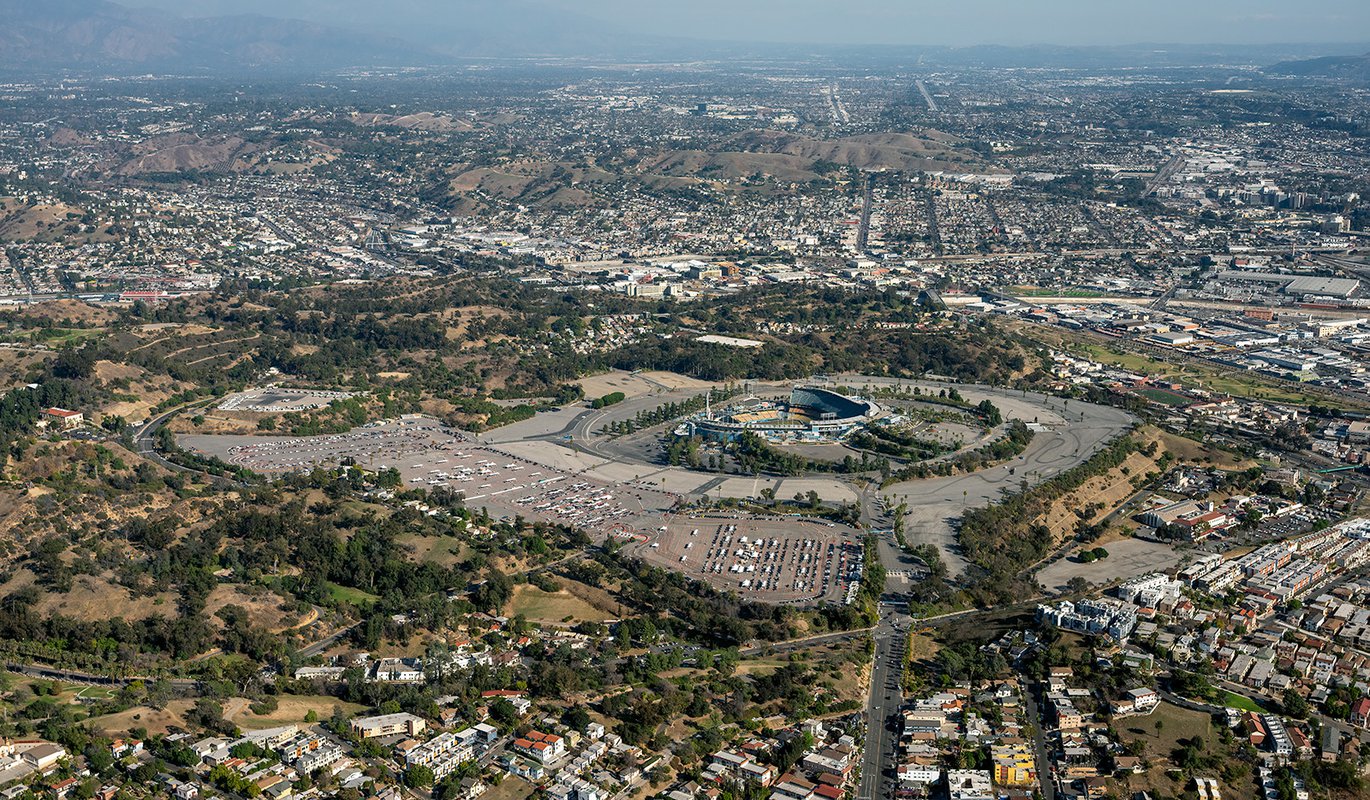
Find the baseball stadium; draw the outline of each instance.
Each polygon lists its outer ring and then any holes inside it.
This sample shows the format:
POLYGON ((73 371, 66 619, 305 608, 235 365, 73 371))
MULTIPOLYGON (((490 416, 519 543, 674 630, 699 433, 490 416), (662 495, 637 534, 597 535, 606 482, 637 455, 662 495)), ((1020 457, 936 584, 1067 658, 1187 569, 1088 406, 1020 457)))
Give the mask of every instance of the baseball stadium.
POLYGON ((698 436, 708 441, 732 442, 746 432, 752 432, 772 442, 827 442, 838 441, 883 412, 875 403, 814 386, 799 386, 792 390, 787 400, 749 398, 719 410, 709 409, 686 420, 675 432, 682 436, 698 436))

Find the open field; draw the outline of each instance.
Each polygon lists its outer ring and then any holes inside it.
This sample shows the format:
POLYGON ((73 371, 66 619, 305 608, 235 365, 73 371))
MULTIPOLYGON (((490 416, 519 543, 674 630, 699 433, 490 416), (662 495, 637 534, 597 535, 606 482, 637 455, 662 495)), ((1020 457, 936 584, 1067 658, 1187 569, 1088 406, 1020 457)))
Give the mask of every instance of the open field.
POLYGON ((600 607, 567 588, 554 592, 546 592, 527 583, 516 586, 506 613, 510 615, 522 615, 534 624, 559 623, 567 619, 601 622, 615 618, 615 614, 605 608, 600 607))
MULTIPOLYGON (((146 619, 154 616, 173 617, 176 613, 176 604, 172 593, 162 593, 149 596, 134 596, 124 587, 104 578, 88 575, 78 575, 73 579, 71 589, 62 593, 43 592, 35 610, 45 614, 58 614, 79 619, 101 619, 107 617, 110 609, 117 608, 123 618, 132 621, 146 619)), ((35 583, 36 576, 26 568, 19 568, 0 588, 0 594, 6 595, 35 583)))
POLYGON ((524 800, 533 794, 536 787, 521 778, 506 776, 498 785, 490 787, 482 796, 486 800, 524 800))
POLYGON ((357 606, 376 602, 381 597, 355 588, 342 586, 328 581, 326 585, 331 595, 336 601, 349 603, 357 606))
POLYGON ((1117 780, 1119 796, 1130 796, 1133 792, 1146 791, 1153 796, 1179 796, 1189 779, 1185 774, 1171 768, 1173 754, 1183 746, 1180 742, 1200 739, 1202 756, 1212 758, 1217 766, 1201 769, 1199 773, 1219 780, 1223 800, 1254 800, 1259 792, 1250 772, 1245 769, 1236 770, 1231 776, 1234 780, 1224 780, 1222 766, 1235 760, 1232 750, 1219 739, 1220 722, 1215 722, 1205 713, 1188 710, 1163 702, 1150 714, 1118 720, 1116 725, 1123 742, 1141 742, 1143 749, 1143 757, 1152 767, 1141 774, 1127 776, 1117 780))
POLYGON ((267 715, 258 715, 252 712, 247 702, 229 703, 225 705, 225 716, 244 730, 271 728, 291 724, 303 724, 309 712, 313 711, 318 719, 325 720, 330 717, 335 706, 342 708, 344 712, 350 715, 363 711, 366 707, 329 696, 295 695, 280 695, 277 710, 267 715))
POLYGON ((1217 743, 1217 730, 1207 714, 1178 707, 1162 701, 1150 714, 1128 717, 1116 723, 1123 741, 1143 741, 1146 757, 1163 762, 1169 757, 1171 751, 1179 747, 1178 740, 1202 737, 1206 742, 1217 743), (1159 731, 1156 723, 1162 724, 1159 731))
POLYGON ((146 706, 135 706, 117 713, 91 718, 84 723, 95 730, 110 735, 117 735, 136 728, 145 728, 150 735, 166 733, 170 727, 187 728, 183 714, 193 706, 193 700, 172 700, 162 709, 156 709, 146 706))
POLYGON ((292 611, 284 611, 281 607, 285 599, 271 591, 255 586, 242 586, 226 584, 219 584, 210 593, 206 600, 205 613, 211 617, 226 606, 235 605, 243 608, 247 611, 252 624, 274 631, 282 630, 290 626, 297 615, 292 611))
POLYGON ((434 563, 443 566, 452 566, 461 560, 463 549, 462 541, 456 537, 441 536, 421 536, 413 534, 400 535, 397 540, 404 548, 412 548, 412 558, 419 563, 434 563))
POLYGON ((1221 699, 1222 704, 1228 707, 1250 712, 1263 713, 1268 710, 1251 698, 1228 691, 1225 691, 1221 699))

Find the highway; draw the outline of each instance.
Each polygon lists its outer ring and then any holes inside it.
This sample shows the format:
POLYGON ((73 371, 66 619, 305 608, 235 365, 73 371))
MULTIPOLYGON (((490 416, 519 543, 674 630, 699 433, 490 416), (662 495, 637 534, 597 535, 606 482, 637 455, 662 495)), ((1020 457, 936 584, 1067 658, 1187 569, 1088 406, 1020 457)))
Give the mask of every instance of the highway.
POLYGON ((873 207, 873 190, 875 178, 873 174, 866 175, 863 199, 862 210, 856 238, 856 250, 863 253, 866 251, 869 239, 870 223, 873 207))
POLYGON ((922 80, 916 80, 915 85, 927 106, 927 110, 937 114, 940 110, 934 98, 928 90, 922 80))
POLYGON ((1144 194, 1149 195, 1153 193, 1176 173, 1185 162, 1183 153, 1177 153, 1166 162, 1151 179, 1146 182, 1144 194))

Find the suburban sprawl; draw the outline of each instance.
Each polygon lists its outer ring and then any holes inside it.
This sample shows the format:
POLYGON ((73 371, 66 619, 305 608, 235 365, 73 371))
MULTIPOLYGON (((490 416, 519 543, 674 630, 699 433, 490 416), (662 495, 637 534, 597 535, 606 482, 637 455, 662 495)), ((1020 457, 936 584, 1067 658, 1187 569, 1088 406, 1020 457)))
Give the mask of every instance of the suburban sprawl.
POLYGON ((946 49, 678 61, 487 58, 438 67, 329 69, 310 75, 0 70, 0 800, 324 800, 1350 800, 1370 793, 1370 99, 1365 82, 1283 53, 1217 46, 1166 53, 1058 52, 1050 64, 946 49))

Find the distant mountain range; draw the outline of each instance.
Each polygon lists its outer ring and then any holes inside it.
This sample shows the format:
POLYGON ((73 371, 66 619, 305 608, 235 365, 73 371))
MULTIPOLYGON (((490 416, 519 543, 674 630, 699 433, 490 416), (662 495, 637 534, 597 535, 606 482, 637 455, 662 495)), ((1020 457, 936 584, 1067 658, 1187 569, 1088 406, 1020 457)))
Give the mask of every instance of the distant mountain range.
POLYGON ((331 24, 255 15, 192 17, 133 7, 108 0, 0 0, 0 71, 96 70, 116 72, 216 72, 246 68, 316 70, 354 66, 395 67, 439 64, 467 58, 546 56, 653 62, 721 60, 804 61, 854 68, 1012 67, 1119 68, 1279 62, 1274 69, 1330 70, 1329 74, 1364 74, 1365 57, 1340 57, 1360 50, 1345 46, 1274 45, 1257 48, 1228 45, 1180 45, 971 47, 811 45, 694 40, 665 34, 645 35, 534 0, 503 0, 454 4, 450 14, 434 16, 402 4, 378 6, 374 16, 345 17, 331 24), (1338 57, 1297 61, 1331 53, 1338 57))
POLYGON ((250 67, 336 67, 365 64, 410 64, 432 58, 407 42, 299 21, 252 15, 203 18, 186 18, 150 10, 134 9, 105 0, 0 0, 0 69, 19 70, 66 69, 133 69, 208 70, 250 67))
POLYGON ((1266 72, 1273 74, 1303 77, 1323 77, 1354 81, 1361 83, 1370 82, 1370 52, 1361 55, 1343 56, 1333 56, 1281 62, 1267 68, 1266 72))

